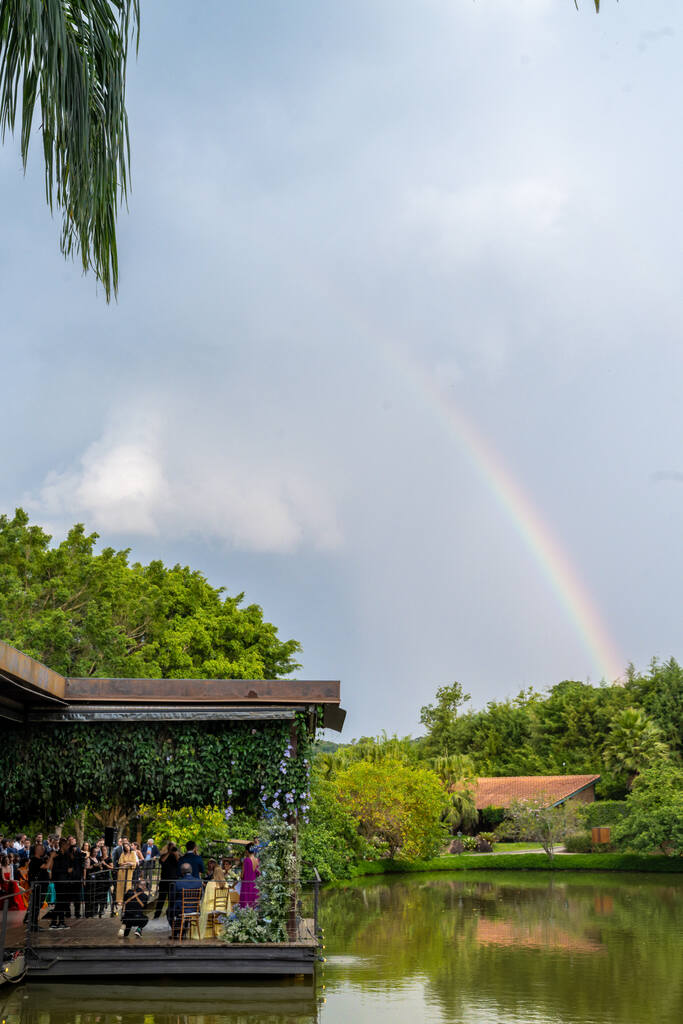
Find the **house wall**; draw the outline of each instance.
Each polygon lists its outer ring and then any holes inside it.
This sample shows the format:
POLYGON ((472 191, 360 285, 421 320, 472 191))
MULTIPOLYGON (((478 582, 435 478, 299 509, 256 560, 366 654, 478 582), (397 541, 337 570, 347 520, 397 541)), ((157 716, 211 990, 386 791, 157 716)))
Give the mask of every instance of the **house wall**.
POLYGON ((569 798, 568 802, 587 803, 595 802, 595 783, 592 783, 591 785, 581 790, 581 791, 569 798))

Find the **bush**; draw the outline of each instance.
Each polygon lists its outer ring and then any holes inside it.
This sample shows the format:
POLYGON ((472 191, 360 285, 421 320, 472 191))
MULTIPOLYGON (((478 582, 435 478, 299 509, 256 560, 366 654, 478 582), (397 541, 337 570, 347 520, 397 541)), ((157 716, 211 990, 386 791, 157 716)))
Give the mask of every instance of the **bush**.
POLYGON ((594 827, 612 827, 622 820, 629 810, 626 801, 605 800, 583 805, 578 812, 579 817, 588 830, 594 827))
POLYGON ((480 829, 487 831, 492 832, 500 826, 505 818, 505 809, 501 807, 489 806, 480 810, 479 815, 479 823, 480 829))
POLYGON ((437 775, 429 769, 414 767, 400 761, 388 759, 378 763, 362 760, 351 764, 336 776, 333 783, 337 799, 356 821, 361 836, 373 844, 378 842, 388 850, 390 857, 409 859, 434 855, 443 845, 446 839, 446 830, 440 819, 447 803, 447 795, 437 775))
POLYGON ((323 882, 350 877, 352 867, 359 859, 371 859, 374 850, 358 833, 355 820, 336 798, 333 784, 314 775, 311 786, 310 821, 300 830, 300 847, 303 878, 313 878, 313 868, 317 869, 323 882))
POLYGON ((565 848, 568 853, 574 853, 581 854, 590 853, 593 851, 591 832, 580 832, 567 838, 565 842, 565 848))
POLYGON ((479 833, 478 838, 482 839, 491 844, 492 845, 496 842, 498 837, 495 832, 489 831, 485 832, 483 831, 479 833))

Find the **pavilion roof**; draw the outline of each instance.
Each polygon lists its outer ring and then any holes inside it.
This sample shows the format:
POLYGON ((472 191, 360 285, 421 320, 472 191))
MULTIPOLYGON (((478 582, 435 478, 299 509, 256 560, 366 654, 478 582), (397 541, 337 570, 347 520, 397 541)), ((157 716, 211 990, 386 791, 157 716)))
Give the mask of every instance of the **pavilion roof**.
POLYGON ((474 788, 475 805, 479 810, 488 807, 509 807, 513 801, 526 800, 538 798, 547 798, 547 806, 553 806, 560 803, 592 785, 600 779, 600 774, 584 775, 489 777, 479 777, 476 781, 474 788))
POLYGON ((341 731, 346 712, 340 706, 340 681, 283 679, 273 680, 90 678, 65 677, 0 640, 0 717, 16 721, 36 720, 63 721, 258 719, 265 718, 292 718, 298 709, 323 707, 323 725, 341 731))

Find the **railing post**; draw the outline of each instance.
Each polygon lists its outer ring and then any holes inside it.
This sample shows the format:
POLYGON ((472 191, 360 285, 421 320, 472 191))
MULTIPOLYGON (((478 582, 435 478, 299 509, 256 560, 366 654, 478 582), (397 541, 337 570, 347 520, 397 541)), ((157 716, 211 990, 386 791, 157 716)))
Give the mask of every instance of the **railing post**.
POLYGON ((7 921, 9 898, 6 897, 2 899, 2 908, 0 912, 0 966, 4 962, 5 942, 7 926, 7 921))
MULTIPOLYGON (((25 940, 25 946, 27 949, 32 942, 32 927, 36 896, 36 884, 34 881, 30 886, 29 893, 28 908, 26 913, 25 924, 26 931, 25 940)), ((37 923, 40 911, 40 906, 35 914, 37 923)))
POLYGON ((319 900, 320 876, 317 869, 314 866, 314 934, 318 937, 318 918, 319 900))

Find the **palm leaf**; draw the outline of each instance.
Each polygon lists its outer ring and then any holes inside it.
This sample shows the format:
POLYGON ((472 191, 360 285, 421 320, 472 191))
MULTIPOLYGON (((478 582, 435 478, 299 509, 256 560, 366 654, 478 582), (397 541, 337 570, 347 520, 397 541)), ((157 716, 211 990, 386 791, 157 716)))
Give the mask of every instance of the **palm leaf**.
POLYGON ((139 34, 139 0, 0 0, 0 133, 3 141, 7 131, 14 132, 20 108, 20 145, 23 164, 26 169, 36 105, 40 105, 46 196, 51 211, 56 205, 62 212, 61 250, 66 255, 80 254, 84 272, 92 268, 103 285, 108 301, 118 288, 118 261, 116 239, 116 218, 119 205, 127 200, 130 160, 128 126, 125 105, 125 77, 129 40, 135 27, 136 42, 139 34))

